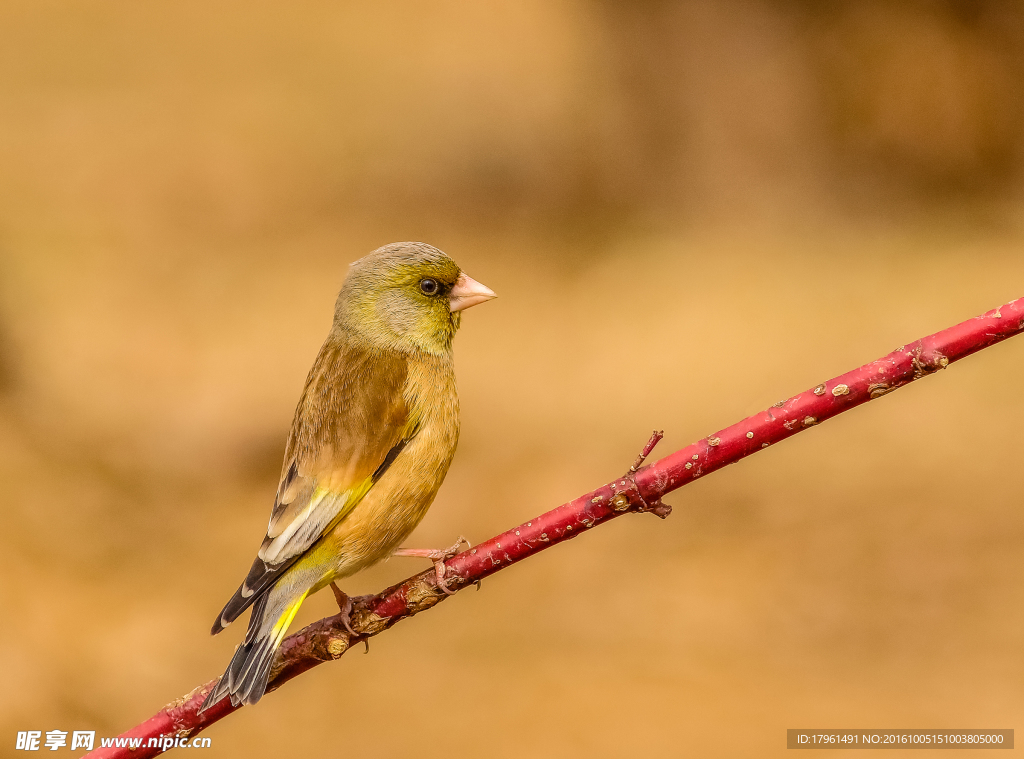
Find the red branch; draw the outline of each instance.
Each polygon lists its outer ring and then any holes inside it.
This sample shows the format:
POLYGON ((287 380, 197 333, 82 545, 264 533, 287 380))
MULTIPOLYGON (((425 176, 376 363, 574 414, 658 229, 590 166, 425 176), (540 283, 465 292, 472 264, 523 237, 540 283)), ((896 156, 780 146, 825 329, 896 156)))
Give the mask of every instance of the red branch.
MULTIPOLYGON (((641 469, 643 461, 662 435, 656 432, 629 471, 620 478, 447 560, 447 585, 453 590, 461 589, 515 563, 625 513, 649 511, 664 518, 671 509, 659 501, 664 494, 859 405, 937 371, 966 356, 1024 331, 1024 297, 956 326, 904 346, 882 358, 786 400, 641 469)), ((286 639, 277 657, 268 691, 273 689, 317 665, 340 657, 348 648, 449 597, 436 586, 434 570, 428 570, 374 596, 356 598, 352 618, 353 635, 347 632, 339 616, 322 619, 286 639)), ((148 746, 149 740, 187 739, 236 710, 227 698, 200 716, 196 712, 217 680, 213 680, 163 708, 156 715, 118 737, 142 739, 137 747, 96 748, 88 757, 152 757, 162 752, 161 746, 148 746)))

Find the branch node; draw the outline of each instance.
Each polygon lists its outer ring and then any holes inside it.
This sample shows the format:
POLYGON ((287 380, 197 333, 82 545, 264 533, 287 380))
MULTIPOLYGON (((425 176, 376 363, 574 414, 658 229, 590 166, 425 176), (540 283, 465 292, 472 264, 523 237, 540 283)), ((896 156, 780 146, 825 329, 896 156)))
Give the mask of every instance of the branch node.
POLYGON ((615 495, 610 504, 614 511, 621 512, 628 510, 632 506, 636 506, 639 512, 651 513, 663 519, 671 513, 672 507, 661 502, 660 498, 649 503, 644 499, 635 481, 635 476, 656 445, 664 436, 664 432, 656 430, 621 480, 617 483, 613 481, 611 487, 615 495))

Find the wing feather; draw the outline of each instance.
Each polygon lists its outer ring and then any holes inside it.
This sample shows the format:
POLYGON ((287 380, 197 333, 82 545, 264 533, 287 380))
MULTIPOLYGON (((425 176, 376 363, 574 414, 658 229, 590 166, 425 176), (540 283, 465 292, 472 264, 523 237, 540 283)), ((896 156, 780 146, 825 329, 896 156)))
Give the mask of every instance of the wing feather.
POLYGON ((212 631, 219 632, 269 589, 277 579, 321 537, 345 518, 389 467, 416 432, 416 421, 403 394, 407 372, 405 358, 396 353, 362 349, 344 341, 329 338, 314 364, 299 402, 285 454, 285 462, 266 536, 244 581, 224 608, 212 631))

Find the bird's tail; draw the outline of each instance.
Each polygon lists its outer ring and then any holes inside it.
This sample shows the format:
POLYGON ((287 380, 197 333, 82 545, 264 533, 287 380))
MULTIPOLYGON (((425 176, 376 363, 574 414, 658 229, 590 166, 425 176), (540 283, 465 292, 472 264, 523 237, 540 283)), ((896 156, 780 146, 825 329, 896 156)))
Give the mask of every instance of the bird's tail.
POLYGON ((275 653, 284 639, 287 629, 308 593, 308 589, 282 587, 277 584, 257 600, 253 607, 245 639, 237 649, 223 676, 207 697, 199 711, 201 713, 227 696, 235 707, 241 704, 252 705, 258 702, 266 690, 275 653))

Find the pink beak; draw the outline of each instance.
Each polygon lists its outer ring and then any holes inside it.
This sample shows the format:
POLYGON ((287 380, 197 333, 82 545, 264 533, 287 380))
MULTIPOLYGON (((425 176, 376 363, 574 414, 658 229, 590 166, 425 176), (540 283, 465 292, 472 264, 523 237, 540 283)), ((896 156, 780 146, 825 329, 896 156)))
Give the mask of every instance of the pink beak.
POLYGON ((450 292, 450 312, 457 312, 487 301, 497 297, 493 291, 481 283, 473 279, 464 273, 460 274, 450 292))

